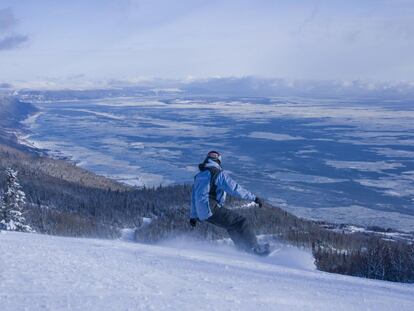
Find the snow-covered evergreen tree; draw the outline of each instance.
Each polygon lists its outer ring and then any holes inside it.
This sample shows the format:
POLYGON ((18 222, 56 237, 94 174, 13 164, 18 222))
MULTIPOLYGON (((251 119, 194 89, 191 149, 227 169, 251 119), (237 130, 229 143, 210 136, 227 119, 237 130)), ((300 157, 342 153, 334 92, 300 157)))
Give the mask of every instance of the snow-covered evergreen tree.
POLYGON ((6 171, 6 188, 4 193, 0 201, 0 228, 7 230, 14 231, 33 232, 33 230, 30 226, 26 224, 26 220, 22 213, 26 204, 26 198, 25 193, 20 189, 22 188, 18 181, 17 176, 17 172, 11 168, 7 168, 6 171))

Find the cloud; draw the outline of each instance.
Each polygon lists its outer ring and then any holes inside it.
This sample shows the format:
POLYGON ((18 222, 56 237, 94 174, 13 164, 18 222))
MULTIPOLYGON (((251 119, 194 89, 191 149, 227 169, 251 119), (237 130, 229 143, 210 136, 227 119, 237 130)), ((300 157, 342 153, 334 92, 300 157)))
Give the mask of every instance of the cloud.
POLYGON ((5 50, 10 50, 18 47, 29 40, 28 36, 20 34, 15 33, 14 30, 18 23, 11 8, 0 9, 0 51, 5 50))
POLYGON ((118 3, 123 8, 124 14, 123 18, 126 18, 130 26, 136 26, 141 31, 157 28, 170 25, 204 8, 209 6, 209 2, 201 0, 191 0, 193 1, 179 0, 174 1, 166 0, 125 0, 118 3))
POLYGON ((22 35, 12 35, 0 39, 0 51, 3 50, 8 50, 13 49, 18 47, 25 42, 28 41, 28 36, 22 35))
POLYGON ((15 17, 11 8, 3 8, 5 9, 0 9, 0 33, 7 31, 9 29, 13 28, 17 23, 17 21, 15 17))

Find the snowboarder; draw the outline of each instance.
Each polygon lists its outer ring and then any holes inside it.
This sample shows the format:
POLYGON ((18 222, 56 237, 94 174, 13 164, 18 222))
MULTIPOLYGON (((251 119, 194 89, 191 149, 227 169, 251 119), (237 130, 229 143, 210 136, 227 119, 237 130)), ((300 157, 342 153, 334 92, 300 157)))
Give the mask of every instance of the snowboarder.
POLYGON ((269 254, 269 244, 260 245, 255 235, 248 223, 246 218, 227 208, 224 205, 227 193, 238 198, 254 201, 261 208, 263 204, 263 200, 248 191, 235 182, 222 168, 222 158, 220 153, 216 151, 210 151, 202 164, 198 164, 200 172, 194 177, 194 183, 192 189, 192 197, 190 217, 190 226, 195 227, 198 221, 205 221, 225 229, 237 247, 245 251, 264 256, 269 254))

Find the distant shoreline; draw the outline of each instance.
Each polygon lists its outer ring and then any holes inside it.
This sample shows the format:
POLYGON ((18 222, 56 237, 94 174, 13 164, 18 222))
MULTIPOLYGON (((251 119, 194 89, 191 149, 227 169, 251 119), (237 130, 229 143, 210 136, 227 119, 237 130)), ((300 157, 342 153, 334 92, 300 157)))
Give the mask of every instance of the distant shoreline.
MULTIPOLYGON (((78 165, 79 162, 71 160, 69 156, 59 155, 58 151, 49 150, 45 148, 42 148, 31 142, 27 138, 29 134, 25 133, 28 129, 23 126, 28 126, 34 122, 42 113, 40 110, 31 114, 25 116, 19 123, 19 127, 16 134, 18 143, 23 146, 31 150, 35 150, 41 155, 53 159, 65 161, 75 165, 82 169, 86 170, 92 174, 121 184, 127 187, 131 187, 131 185, 121 180, 111 177, 112 176, 99 175, 87 168, 84 168, 78 165)), ((339 226, 341 225, 340 221, 335 221, 334 217, 320 217, 314 218, 314 213, 310 213, 308 210, 308 218, 304 215, 300 216, 301 218, 318 222, 335 223, 339 226), (326 219, 323 221, 320 219, 326 219)), ((389 214, 385 214, 381 216, 384 217, 389 214)), ((327 210, 322 210, 325 212, 330 212, 327 210)), ((360 225, 356 225, 359 227, 365 227, 360 225)), ((287 210, 291 213, 293 211, 287 210)), ((397 229, 400 230, 405 230, 403 229, 397 229)), ((408 230, 404 232, 409 232, 408 230)), ((32 105, 35 107, 33 103, 32 105)), ((296 213, 293 214, 297 215, 296 213)))
MULTIPOLYGON (((87 166, 91 166, 95 165, 92 158, 91 160, 88 156, 85 160, 85 153, 80 153, 68 151, 64 149, 59 149, 59 143, 56 147, 54 141, 50 142, 46 139, 42 140, 31 139, 34 134, 31 128, 36 122, 45 112, 36 106, 36 103, 29 103, 33 106, 37 108, 36 112, 22 117, 18 125, 13 131, 17 139, 17 142, 24 147, 35 150, 38 153, 52 159, 66 161, 90 172, 122 184, 128 187, 133 187, 140 188, 144 187, 151 188, 155 188, 159 186, 165 186, 183 183, 175 183, 165 179, 158 182, 157 177, 161 177, 163 176, 144 172, 125 173, 114 170, 96 171, 87 166)), ((100 113, 93 113, 97 115, 106 117, 110 114, 100 113)), ((74 149, 76 149, 78 145, 77 144, 73 144, 74 149)), ((83 110, 81 110, 90 113, 94 112, 83 110)))
POLYGON ((71 163, 77 165, 76 161, 72 161, 71 158, 60 153, 58 151, 54 152, 46 148, 42 148, 41 146, 37 145, 35 141, 29 139, 32 135, 31 131, 28 127, 35 123, 38 117, 45 113, 41 111, 38 111, 30 115, 29 115, 19 123, 19 127, 17 128, 15 133, 18 143, 24 146, 26 146, 37 151, 41 155, 52 159, 59 160, 67 161, 71 163))
POLYGON ((54 177, 58 178, 63 181, 71 182, 80 177, 88 186, 110 188, 116 190, 127 190, 133 188, 129 185, 96 173, 79 166, 69 158, 61 155, 52 156, 49 149, 41 148, 26 138, 30 135, 30 129, 27 128, 27 123, 33 122, 42 113, 34 104, 18 100, 15 96, 0 96, 0 149, 4 152, 9 152, 12 156, 15 152, 26 159, 33 158, 33 163, 44 163, 61 169, 64 173, 54 177), (74 175, 69 174, 73 171, 74 175))

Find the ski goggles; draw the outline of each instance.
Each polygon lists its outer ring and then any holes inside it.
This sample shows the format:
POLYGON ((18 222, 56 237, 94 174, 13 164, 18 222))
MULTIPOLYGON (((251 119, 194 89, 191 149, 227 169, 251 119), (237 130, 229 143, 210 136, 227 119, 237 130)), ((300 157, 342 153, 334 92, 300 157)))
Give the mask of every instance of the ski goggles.
POLYGON ((215 151, 210 151, 207 156, 208 156, 209 158, 216 159, 221 162, 222 158, 221 154, 215 151))

